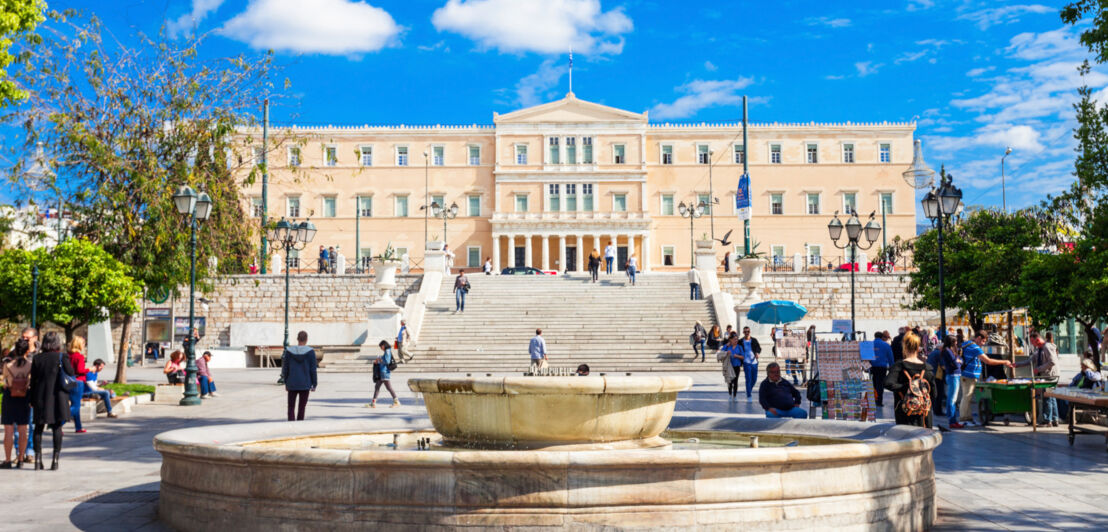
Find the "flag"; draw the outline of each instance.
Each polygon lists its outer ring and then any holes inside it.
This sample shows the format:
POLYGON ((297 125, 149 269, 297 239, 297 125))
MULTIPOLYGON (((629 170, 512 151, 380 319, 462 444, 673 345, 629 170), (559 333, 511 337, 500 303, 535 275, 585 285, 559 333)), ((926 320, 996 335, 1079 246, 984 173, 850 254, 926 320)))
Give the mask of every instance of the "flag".
POLYGON ((749 175, 745 173, 740 177, 736 191, 736 208, 739 214, 740 219, 747 220, 751 219, 751 206, 749 186, 749 175))

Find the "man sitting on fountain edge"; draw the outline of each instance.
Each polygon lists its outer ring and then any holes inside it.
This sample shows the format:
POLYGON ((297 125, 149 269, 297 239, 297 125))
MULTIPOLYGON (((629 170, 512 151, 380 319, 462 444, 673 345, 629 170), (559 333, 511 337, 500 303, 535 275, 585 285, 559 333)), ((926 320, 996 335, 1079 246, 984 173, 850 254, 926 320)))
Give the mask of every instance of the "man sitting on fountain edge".
POLYGON ((793 418, 804 419, 808 417, 807 412, 801 408, 801 394, 790 382, 781 378, 781 373, 779 364, 775 362, 769 364, 766 369, 767 377, 761 384, 759 390, 759 401, 766 413, 766 418, 793 418))

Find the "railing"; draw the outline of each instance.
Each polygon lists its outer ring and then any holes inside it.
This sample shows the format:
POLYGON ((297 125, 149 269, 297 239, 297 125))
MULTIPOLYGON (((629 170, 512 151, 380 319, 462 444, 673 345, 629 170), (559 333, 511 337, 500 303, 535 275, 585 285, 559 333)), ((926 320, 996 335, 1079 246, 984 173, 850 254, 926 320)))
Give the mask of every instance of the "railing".
MULTIPOLYGON (((814 261, 808 256, 801 257, 800 271, 806 273, 849 273, 849 260, 843 255, 836 256, 820 256, 814 261)), ((855 272, 860 273, 874 274, 903 273, 914 271, 914 266, 910 256, 901 256, 895 264, 889 263, 882 263, 867 259, 865 263, 858 261, 855 272)), ((766 264, 765 271, 770 272, 794 272, 795 258, 776 256, 765 260, 766 264)), ((732 267, 733 272, 739 272, 737 265, 732 267)))
POLYGON ((492 221, 523 220, 545 221, 566 220, 646 220, 650 219, 649 213, 644 211, 609 212, 589 211, 568 211, 566 212, 495 212, 492 216, 492 221))

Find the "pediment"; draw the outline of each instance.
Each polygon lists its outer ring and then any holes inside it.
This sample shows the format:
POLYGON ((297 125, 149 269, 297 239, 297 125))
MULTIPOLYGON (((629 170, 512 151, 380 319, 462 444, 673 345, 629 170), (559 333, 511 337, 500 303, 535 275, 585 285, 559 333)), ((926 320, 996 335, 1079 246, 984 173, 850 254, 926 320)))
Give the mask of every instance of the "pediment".
POLYGON ((498 125, 517 123, 572 123, 605 122, 647 123, 647 113, 636 113, 578 99, 572 93, 568 93, 566 97, 560 100, 516 111, 502 115, 494 114, 494 123, 498 125))

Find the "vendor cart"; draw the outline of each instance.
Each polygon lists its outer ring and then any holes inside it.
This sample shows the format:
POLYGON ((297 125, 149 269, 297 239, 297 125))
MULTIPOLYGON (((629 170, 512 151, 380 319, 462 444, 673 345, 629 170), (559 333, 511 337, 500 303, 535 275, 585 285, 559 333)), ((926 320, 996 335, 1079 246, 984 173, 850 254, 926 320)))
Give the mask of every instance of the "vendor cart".
MULTIPOLYGON (((1022 414, 1027 423, 1037 429, 1037 414, 1032 387, 1036 390, 1042 390, 1052 388, 1057 385, 1057 380, 1036 379, 1033 383, 1028 379, 989 382, 983 381, 975 383, 974 397, 978 401, 979 417, 984 427, 997 415, 1012 414, 1022 414)), ((1008 426, 1009 422, 1006 417, 1003 423, 1008 426)))
POLYGON ((1076 434, 1088 434, 1105 435, 1106 451, 1108 451, 1108 427, 1087 423, 1078 424, 1077 419, 1079 414, 1093 414, 1099 416, 1108 415, 1108 392, 1070 387, 1059 387, 1046 392, 1046 396, 1068 401, 1071 406, 1068 417, 1068 437, 1070 445, 1074 444, 1076 434))

